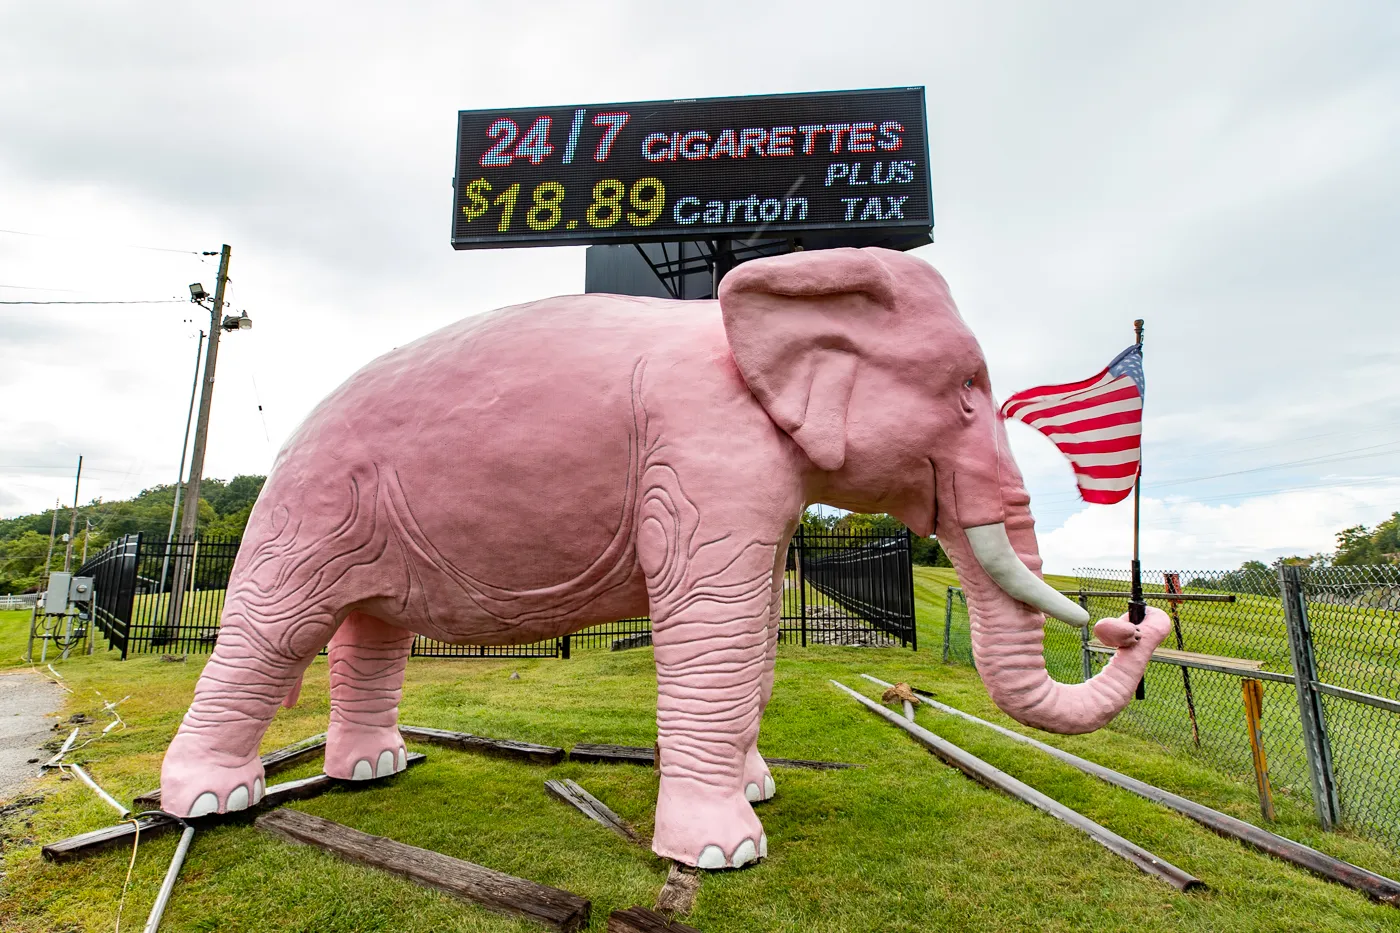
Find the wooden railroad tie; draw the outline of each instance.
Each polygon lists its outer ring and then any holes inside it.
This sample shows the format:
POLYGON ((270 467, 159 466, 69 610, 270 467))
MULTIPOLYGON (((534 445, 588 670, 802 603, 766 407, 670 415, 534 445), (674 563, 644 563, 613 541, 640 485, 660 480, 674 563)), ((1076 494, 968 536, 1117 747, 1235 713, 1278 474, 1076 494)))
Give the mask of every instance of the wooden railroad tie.
MULTIPOLYGON (((562 781, 545 781, 546 790, 554 797, 576 808, 586 816, 627 840, 644 848, 649 848, 650 841, 637 832, 613 811, 574 781, 566 779, 562 781)), ((667 916, 686 915, 692 910, 701 883, 700 870, 672 861, 667 879, 658 895, 655 910, 667 916)))
MULTIPOLYGON (((287 802, 309 798, 325 792, 334 787, 359 788, 379 784, 381 780, 367 781, 348 781, 331 778, 323 774, 270 786, 259 803, 244 810, 187 819, 188 823, 198 826, 237 820, 245 816, 276 808, 287 802)), ((131 821, 118 824, 75 836, 44 846, 41 851, 44 858, 51 861, 63 861, 78 858, 119 845, 130 844, 138 829, 131 821)), ((167 816, 147 816, 138 821, 141 835, 145 837, 178 828, 179 822, 167 816)), ((427 759, 422 753, 408 753, 406 765, 411 768, 427 759)))
POLYGON ((586 816, 602 825, 629 842, 644 846, 648 846, 648 841, 638 833, 612 810, 572 780, 546 780, 545 786, 548 793, 558 799, 576 808, 586 816))
POLYGON ((614 911, 608 916, 607 933, 701 933, 696 928, 669 919, 664 915, 640 906, 635 906, 625 910, 614 911))
POLYGON ((572 893, 505 874, 470 862, 353 829, 338 823, 295 810, 276 810, 257 817, 255 827, 288 841, 316 847, 349 861, 398 875, 418 884, 460 898, 496 912, 527 918, 556 931, 574 932, 588 926, 591 908, 590 901, 572 893))
POLYGON ((441 745, 445 747, 474 752, 494 757, 508 758, 549 765, 558 764, 564 760, 565 752, 562 748, 517 741, 487 738, 466 733, 419 726, 399 725, 399 731, 404 738, 441 745))
MULTIPOLYGON (((615 763, 653 766, 655 759, 655 748, 602 744, 580 743, 570 748, 569 755, 570 760, 586 763, 615 763)), ((837 770, 858 768, 862 765, 836 762, 768 757, 764 759, 769 766, 814 770, 837 770)))

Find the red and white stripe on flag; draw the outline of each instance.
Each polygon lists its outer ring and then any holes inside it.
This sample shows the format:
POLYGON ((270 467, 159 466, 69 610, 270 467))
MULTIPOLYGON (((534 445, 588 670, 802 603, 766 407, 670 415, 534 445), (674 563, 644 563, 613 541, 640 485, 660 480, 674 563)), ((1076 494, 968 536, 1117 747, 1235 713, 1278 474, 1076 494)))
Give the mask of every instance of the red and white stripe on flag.
POLYGON ((1045 435, 1070 460, 1082 498, 1089 503, 1110 504, 1122 501, 1131 492, 1140 470, 1142 412, 1145 394, 1141 347, 1134 345, 1120 354, 1101 372, 1081 382, 1032 388, 1012 395, 1001 408, 1002 417, 1021 421, 1045 435))

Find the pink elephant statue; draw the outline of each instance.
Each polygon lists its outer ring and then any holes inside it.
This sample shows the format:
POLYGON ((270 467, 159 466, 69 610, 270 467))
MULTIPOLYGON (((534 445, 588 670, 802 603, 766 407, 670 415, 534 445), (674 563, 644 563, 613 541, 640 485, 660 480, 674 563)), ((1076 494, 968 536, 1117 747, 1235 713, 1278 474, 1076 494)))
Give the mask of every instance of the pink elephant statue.
POLYGON ((649 614, 653 619, 660 779, 653 848, 662 857, 707 869, 739 867, 767 855, 767 839, 752 805, 775 795, 775 783, 756 746, 761 715, 771 696, 787 544, 807 503, 895 515, 919 535, 938 534, 966 588, 977 667, 996 705, 1022 723, 1065 734, 1097 730, 1124 708, 1169 622, 1155 609, 1139 629, 1121 618, 1098 623, 1099 638, 1120 650, 1099 676, 1079 686, 1053 682, 1042 659, 1044 613, 1083 626, 1088 615, 1043 582, 1027 494, 1004 437, 982 352, 936 270, 914 257, 881 249, 832 249, 754 260, 728 273, 716 301, 672 301, 598 294, 551 298, 462 320, 372 361, 322 402, 286 443, 254 508, 227 589, 219 639, 162 766, 163 806, 181 817, 237 810, 258 802, 265 789, 258 745, 279 704, 293 699, 307 665, 329 643, 331 709, 324 770, 336 779, 371 780, 406 767, 396 713, 414 633, 454 644, 503 645, 553 638, 619 618, 649 614))

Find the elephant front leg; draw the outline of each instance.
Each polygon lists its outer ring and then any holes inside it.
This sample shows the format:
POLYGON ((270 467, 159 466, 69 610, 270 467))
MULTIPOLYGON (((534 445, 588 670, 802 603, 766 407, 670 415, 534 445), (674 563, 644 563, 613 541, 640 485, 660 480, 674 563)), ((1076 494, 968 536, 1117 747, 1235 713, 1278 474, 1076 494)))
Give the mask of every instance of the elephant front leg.
POLYGON ((406 769, 406 751, 397 723, 406 665, 415 634, 387 624, 372 615, 352 611, 331 640, 329 655, 331 710, 325 757, 325 773, 332 778, 366 780, 390 775, 406 769))
MULTIPOLYGON (((759 717, 761 722, 763 713, 772 697, 775 673, 776 653, 782 619, 784 572, 786 561, 786 551, 780 551, 773 573, 773 583, 767 617, 766 642, 760 685, 759 717)), ((770 800, 776 795, 776 786, 770 769, 757 749, 757 733, 754 742, 746 752, 744 771, 744 789, 746 799, 754 803, 770 800)))
POLYGON ((768 644, 767 623, 774 545, 751 543, 741 547, 730 538, 709 543, 673 541, 668 548, 658 527, 644 525, 638 547, 651 592, 658 693, 657 707, 660 783, 653 848, 658 855, 705 869, 739 867, 767 854, 767 839, 744 791, 746 763, 758 733, 764 667, 768 644))

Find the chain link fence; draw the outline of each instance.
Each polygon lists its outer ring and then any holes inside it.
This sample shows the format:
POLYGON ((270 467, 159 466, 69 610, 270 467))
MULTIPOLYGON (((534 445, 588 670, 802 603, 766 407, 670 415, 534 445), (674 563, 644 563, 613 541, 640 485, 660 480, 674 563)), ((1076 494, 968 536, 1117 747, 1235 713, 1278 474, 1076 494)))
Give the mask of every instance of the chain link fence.
MULTIPOLYGON (((1316 568, 1287 566, 1274 570, 1143 572, 1144 599, 1170 615, 1174 627, 1146 670, 1146 699, 1132 701, 1112 727, 1140 736, 1174 752, 1201 760, 1225 772, 1261 781, 1261 808, 1271 808, 1274 795, 1313 805, 1325 827, 1341 822, 1400 846, 1400 565, 1316 568), (1261 702, 1251 710, 1251 690, 1261 702)), ((1044 660, 1055 680, 1076 684, 1098 673, 1114 652, 1092 638, 1092 632, 1047 620, 1044 660)), ((1063 591, 1085 606, 1093 620, 1125 613, 1131 580, 1128 570, 1083 569, 1078 571, 1078 590, 1063 591)), ((944 659, 952 663, 973 664, 966 600, 960 588, 948 587, 945 609, 944 659)))

